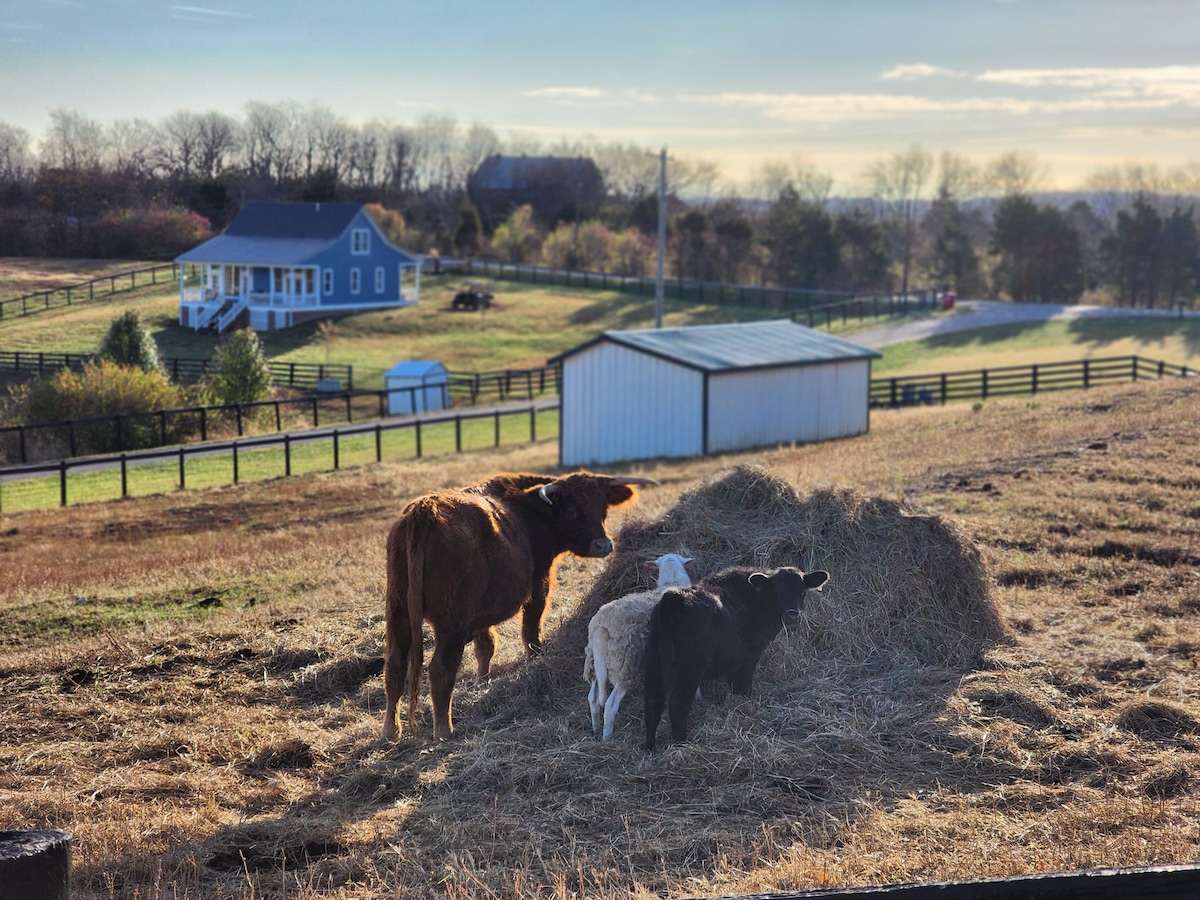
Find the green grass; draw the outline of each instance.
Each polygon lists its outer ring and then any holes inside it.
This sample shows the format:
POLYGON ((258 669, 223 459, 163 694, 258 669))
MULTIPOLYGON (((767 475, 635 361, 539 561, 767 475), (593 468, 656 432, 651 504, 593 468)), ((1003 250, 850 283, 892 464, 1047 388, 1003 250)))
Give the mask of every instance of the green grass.
MULTIPOLYGON (((498 434, 496 417, 463 420, 457 433, 453 421, 421 426, 419 454, 416 427, 387 430, 380 433, 379 459, 392 462, 449 456, 458 452, 477 452, 529 442, 534 435, 539 442, 558 439, 558 410, 538 411, 532 432, 528 410, 500 415, 498 434)), ((265 480, 307 474, 334 470, 334 439, 329 437, 313 441, 292 443, 289 450, 279 447, 240 449, 237 455, 238 482, 265 480)), ((61 481, 58 472, 44 476, 0 483, 0 511, 8 513, 61 505, 61 481)), ((172 492, 180 488, 180 465, 177 457, 164 461, 126 466, 124 497, 139 497, 172 492)), ((115 500, 123 498, 120 467, 88 472, 67 471, 67 505, 115 500)), ((184 455, 183 486, 192 491, 234 484, 233 452, 224 452, 211 455, 184 455)), ((337 437, 337 468, 374 464, 377 460, 375 433, 337 437)))

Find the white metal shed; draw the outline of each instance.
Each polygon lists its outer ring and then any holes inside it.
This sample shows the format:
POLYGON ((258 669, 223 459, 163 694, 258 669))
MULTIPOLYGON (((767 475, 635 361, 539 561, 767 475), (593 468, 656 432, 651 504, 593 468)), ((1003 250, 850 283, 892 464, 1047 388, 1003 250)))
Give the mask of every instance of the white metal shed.
POLYGON ((403 415, 440 410, 449 406, 448 389, 448 373, 443 364, 435 360, 406 360, 398 363, 385 373, 385 386, 388 393, 388 415, 403 415))
POLYGON ((784 320, 751 323, 608 332, 549 361, 562 366, 561 393, 560 460, 565 467, 660 457, 685 457, 793 442, 811 442, 863 433, 869 428, 870 360, 882 355, 870 348, 784 320))

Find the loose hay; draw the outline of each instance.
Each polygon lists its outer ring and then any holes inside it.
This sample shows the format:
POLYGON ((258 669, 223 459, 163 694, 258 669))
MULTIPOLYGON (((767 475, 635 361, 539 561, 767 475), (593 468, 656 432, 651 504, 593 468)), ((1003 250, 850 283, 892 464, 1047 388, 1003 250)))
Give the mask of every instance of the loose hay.
POLYGON ((551 640, 548 652, 576 658, 586 642, 586 624, 601 604, 647 585, 641 564, 669 551, 692 555, 695 580, 730 565, 797 566, 804 570, 827 569, 832 577, 822 592, 813 594, 801 632, 815 658, 880 671, 908 664, 961 668, 976 664, 987 647, 1004 637, 1003 622, 992 598, 978 550, 958 528, 936 517, 919 513, 898 502, 868 497, 852 489, 824 490, 802 499, 789 484, 761 467, 740 466, 682 496, 678 504, 657 522, 631 521, 619 532, 612 561, 582 602, 577 612, 551 640))

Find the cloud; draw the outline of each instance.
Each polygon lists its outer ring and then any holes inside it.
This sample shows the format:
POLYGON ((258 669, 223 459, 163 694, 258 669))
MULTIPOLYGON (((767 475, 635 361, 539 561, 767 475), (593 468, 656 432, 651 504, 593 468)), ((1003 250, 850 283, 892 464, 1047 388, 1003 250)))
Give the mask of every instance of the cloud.
POLYGON ((180 5, 174 5, 169 8, 175 12, 199 16, 224 17, 246 19, 255 19, 252 15, 240 12, 220 10, 203 7, 180 5))
POLYGON ((988 70, 975 77, 978 81, 1031 89, 1048 87, 1079 90, 1096 97, 1127 101, 1148 100, 1160 100, 1187 105, 1200 105, 1200 66, 1173 65, 1169 66, 1134 68, 1081 68, 988 70))
POLYGON ((944 68, 924 63, 898 65, 879 76, 884 80, 898 80, 909 81, 937 76, 948 77, 965 77, 968 73, 944 68))
POLYGON ((544 97, 553 99, 572 100, 602 99, 608 97, 608 92, 599 88, 577 87, 547 87, 523 92, 523 96, 538 97, 544 97))
POLYGON ((912 95, 866 94, 835 94, 825 95, 724 93, 713 96, 693 96, 684 99, 721 106, 755 109, 768 118, 793 124, 826 124, 849 121, 897 119, 916 115, 975 114, 998 114, 1015 116, 1162 108, 1173 102, 1164 98, 1144 98, 1083 97, 1065 100, 1043 100, 1008 97, 968 97, 953 99, 941 99, 912 95))

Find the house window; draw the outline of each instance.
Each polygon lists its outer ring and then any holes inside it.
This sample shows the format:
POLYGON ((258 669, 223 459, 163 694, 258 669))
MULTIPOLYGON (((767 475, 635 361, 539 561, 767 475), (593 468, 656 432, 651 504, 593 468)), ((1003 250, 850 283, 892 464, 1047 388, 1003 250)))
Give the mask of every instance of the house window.
POLYGON ((332 269, 325 269, 323 272, 323 293, 328 296, 333 294, 334 286, 334 273, 332 269))
POLYGON ((375 270, 375 292, 379 294, 383 293, 385 288, 385 271, 383 267, 377 267, 375 270))
POLYGON ((370 251, 370 233, 368 229, 353 229, 351 235, 351 252, 355 255, 367 255, 370 251))
POLYGON ((360 277, 361 273, 359 268, 352 268, 350 271, 350 292, 353 294, 359 294, 361 286, 360 281, 360 277))
POLYGON ((315 270, 310 268, 304 269, 304 292, 306 296, 312 296, 315 292, 315 270))

